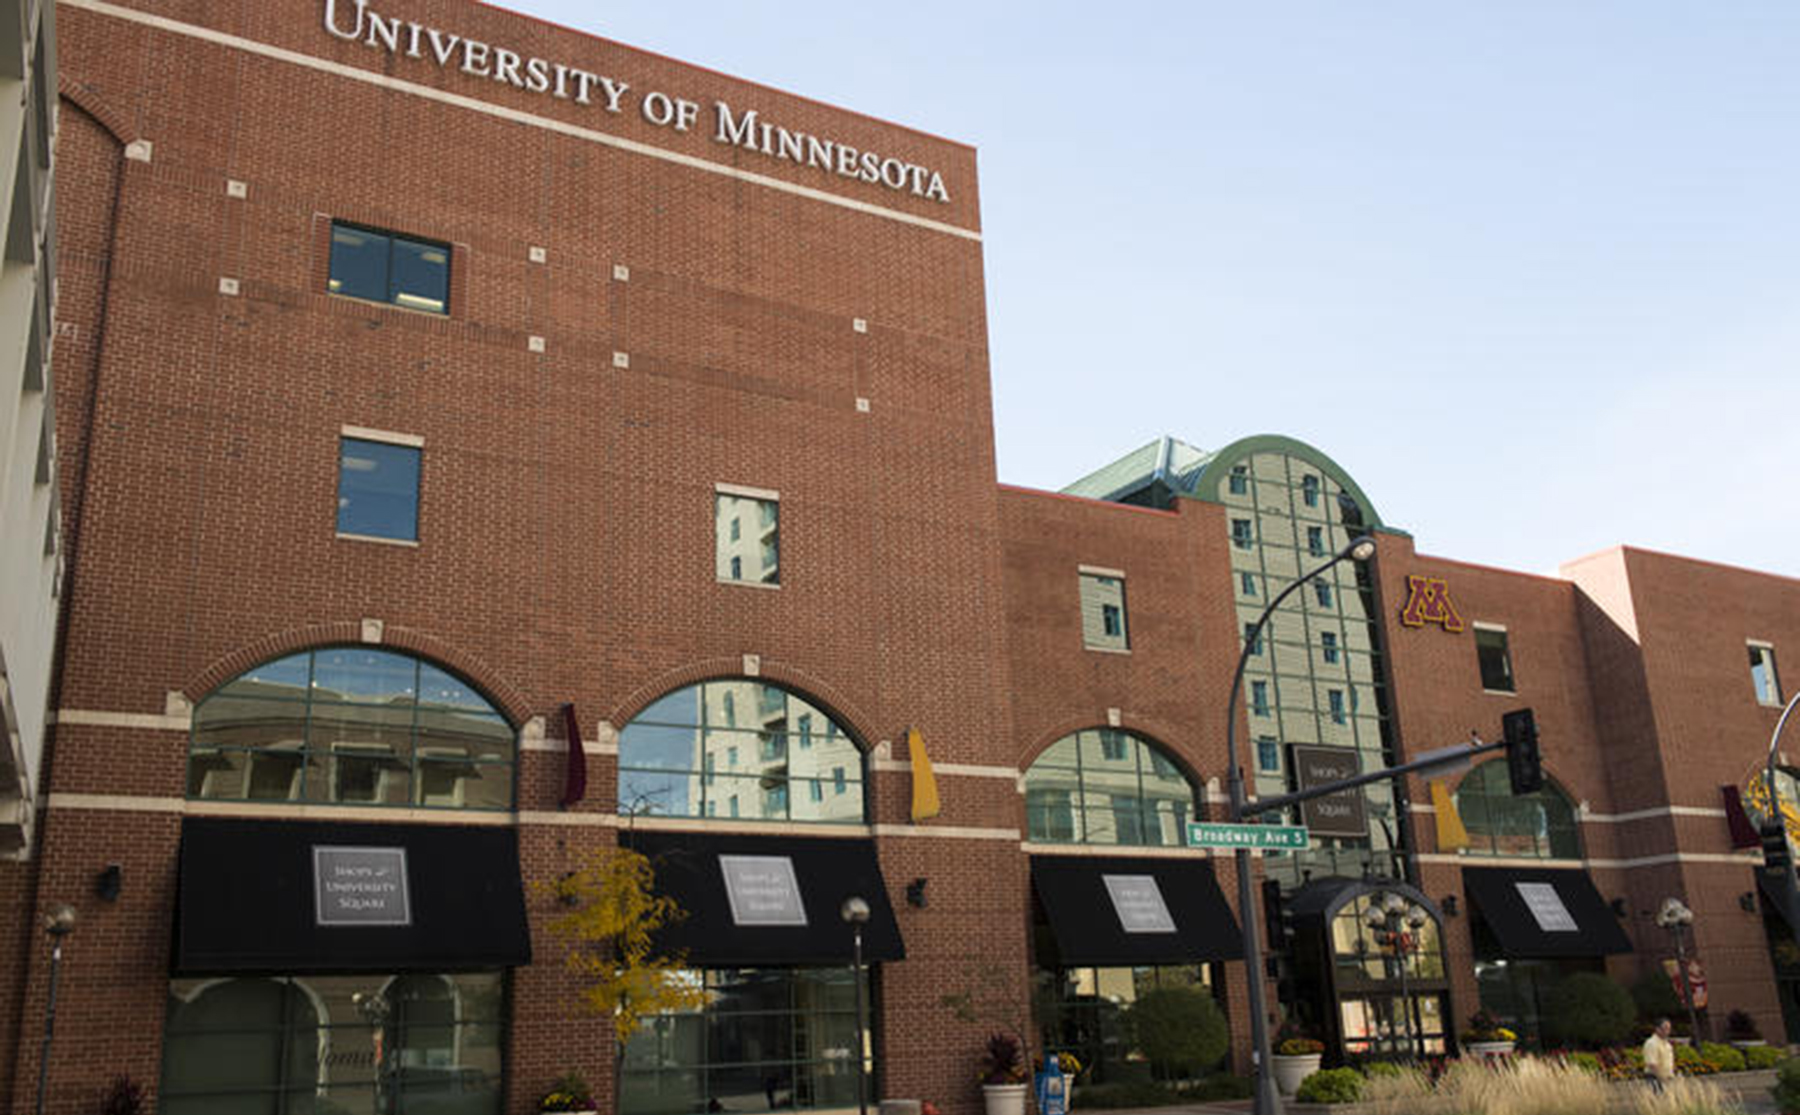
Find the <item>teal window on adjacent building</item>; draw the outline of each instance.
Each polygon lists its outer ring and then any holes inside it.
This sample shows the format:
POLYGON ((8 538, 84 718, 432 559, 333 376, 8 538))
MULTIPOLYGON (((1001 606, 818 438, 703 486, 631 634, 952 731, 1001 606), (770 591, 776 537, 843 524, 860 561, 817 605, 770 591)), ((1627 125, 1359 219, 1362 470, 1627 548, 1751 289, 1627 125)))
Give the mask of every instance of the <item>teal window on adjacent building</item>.
POLYGON ((196 706, 189 749, 188 794, 191 798, 499 810, 512 808, 516 754, 516 729, 471 683, 419 658, 364 646, 308 650, 263 664, 222 685, 196 706))
POLYGON ((1108 728, 1082 730, 1062 738, 1045 750, 1025 773, 1028 839, 1033 842, 1179 846, 1185 842, 1185 823, 1197 816, 1198 794, 1190 782, 1158 746, 1130 732, 1108 728))

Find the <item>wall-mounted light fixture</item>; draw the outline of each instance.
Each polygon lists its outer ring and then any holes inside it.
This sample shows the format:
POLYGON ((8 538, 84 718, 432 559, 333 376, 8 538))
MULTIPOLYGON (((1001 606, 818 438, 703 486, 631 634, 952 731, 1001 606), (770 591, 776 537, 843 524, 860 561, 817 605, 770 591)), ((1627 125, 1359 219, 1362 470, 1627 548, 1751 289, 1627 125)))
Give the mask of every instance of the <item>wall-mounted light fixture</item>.
POLYGON ((1628 916, 1628 904, 1625 898, 1620 897, 1611 899, 1609 903, 1609 907, 1616 917, 1623 919, 1628 916))
POLYGON ((928 883, 928 879, 924 877, 918 877, 908 883, 905 889, 906 900, 909 905, 918 908, 924 908, 928 906, 928 901, 926 890, 928 883))
POLYGON ((1740 894, 1738 898, 1738 904, 1744 912, 1753 914, 1758 912, 1757 894, 1753 891, 1747 891, 1740 894))
POLYGON ((1444 896, 1440 901, 1439 906, 1445 917, 1457 917, 1459 913, 1458 896, 1453 894, 1444 896))

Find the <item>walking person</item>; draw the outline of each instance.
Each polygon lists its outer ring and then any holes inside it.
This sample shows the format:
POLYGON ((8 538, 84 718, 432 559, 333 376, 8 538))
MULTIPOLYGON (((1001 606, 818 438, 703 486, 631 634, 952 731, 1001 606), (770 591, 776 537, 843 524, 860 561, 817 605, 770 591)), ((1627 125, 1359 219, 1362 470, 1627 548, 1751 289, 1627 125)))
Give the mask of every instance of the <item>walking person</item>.
POLYGON ((1661 1018, 1656 1021, 1652 1034, 1646 1040, 1642 1049, 1644 1070, 1654 1092, 1660 1094, 1675 1075, 1675 1057, 1674 1048, 1669 1038, 1673 1028, 1668 1018, 1661 1018))

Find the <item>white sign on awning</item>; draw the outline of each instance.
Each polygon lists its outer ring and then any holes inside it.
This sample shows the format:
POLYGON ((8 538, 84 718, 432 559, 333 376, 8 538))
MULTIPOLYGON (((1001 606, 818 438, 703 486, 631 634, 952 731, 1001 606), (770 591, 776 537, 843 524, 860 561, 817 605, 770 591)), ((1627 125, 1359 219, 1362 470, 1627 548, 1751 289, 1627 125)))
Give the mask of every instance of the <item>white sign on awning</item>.
POLYGON ((808 922, 791 858, 784 856, 719 855, 719 859, 734 924, 741 926, 806 926, 808 922))
POLYGON ((1579 927, 1552 884, 1539 882, 1517 882, 1515 887, 1542 931, 1547 932, 1578 932, 1579 927))
POLYGON ((1173 933, 1177 928, 1153 875, 1112 875, 1101 876, 1125 933, 1173 933))

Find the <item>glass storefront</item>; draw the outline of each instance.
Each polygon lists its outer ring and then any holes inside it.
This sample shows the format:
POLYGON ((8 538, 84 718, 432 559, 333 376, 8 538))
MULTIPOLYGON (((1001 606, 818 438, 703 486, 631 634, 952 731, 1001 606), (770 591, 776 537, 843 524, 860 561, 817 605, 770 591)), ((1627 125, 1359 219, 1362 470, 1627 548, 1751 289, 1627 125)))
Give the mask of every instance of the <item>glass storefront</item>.
POLYGON ((710 1003, 703 1012, 663 1015, 650 1020, 626 1045, 619 1108, 627 1115, 701 1115, 705 1113, 848 1107, 857 1105, 856 1009, 854 971, 847 967, 713 969, 690 974, 710 992, 710 1003))
POLYGON ((165 1115, 500 1115, 503 1101, 504 979, 500 972, 448 975, 429 974, 182 979, 172 980, 168 1004, 159 1110, 165 1115))

